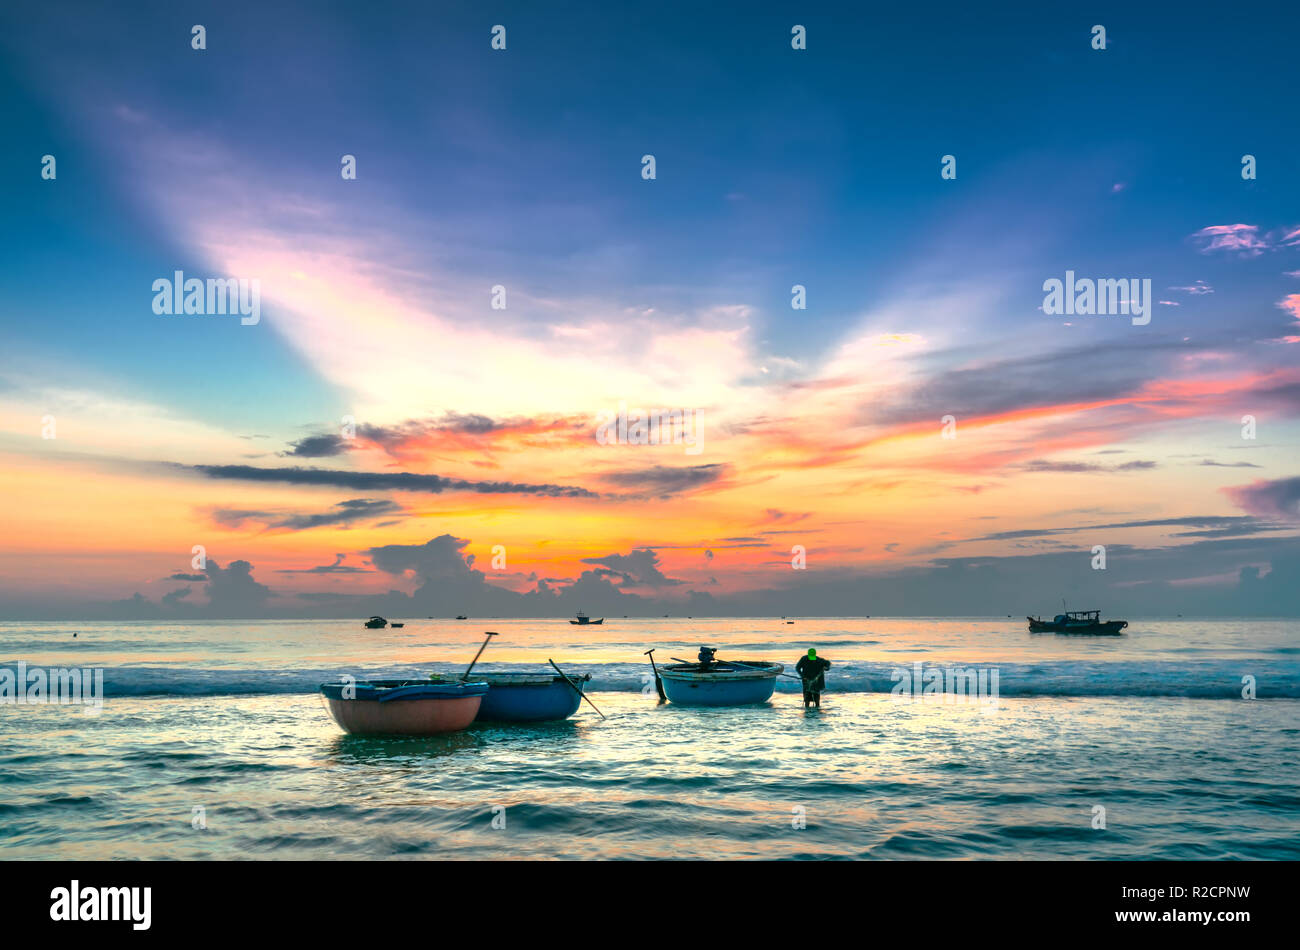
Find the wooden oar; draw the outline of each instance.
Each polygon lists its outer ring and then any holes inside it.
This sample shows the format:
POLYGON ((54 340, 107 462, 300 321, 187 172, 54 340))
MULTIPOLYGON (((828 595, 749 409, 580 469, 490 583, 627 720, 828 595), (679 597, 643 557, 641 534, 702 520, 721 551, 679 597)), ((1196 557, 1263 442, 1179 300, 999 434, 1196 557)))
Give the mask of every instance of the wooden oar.
MULTIPOLYGON (((761 668, 737 661, 723 660, 718 662, 730 664, 730 665, 748 669, 760 670, 761 668)), ((783 672, 776 674, 778 675, 803 681, 803 677, 783 672)))
POLYGON ((655 683, 659 698, 659 703, 667 702, 661 678, 659 674, 653 657, 654 649, 645 651, 644 655, 648 655, 652 664, 652 668, 654 671, 655 683))
POLYGON ((596 710, 603 720, 607 718, 586 695, 584 691, 579 687, 548 657, 548 662, 556 671, 579 695, 583 699, 596 710))
POLYGON ((467 680, 470 673, 484 650, 490 641, 491 636, 499 635, 495 632, 486 632, 486 638, 483 644, 479 649, 470 665, 460 679, 463 682, 467 680))

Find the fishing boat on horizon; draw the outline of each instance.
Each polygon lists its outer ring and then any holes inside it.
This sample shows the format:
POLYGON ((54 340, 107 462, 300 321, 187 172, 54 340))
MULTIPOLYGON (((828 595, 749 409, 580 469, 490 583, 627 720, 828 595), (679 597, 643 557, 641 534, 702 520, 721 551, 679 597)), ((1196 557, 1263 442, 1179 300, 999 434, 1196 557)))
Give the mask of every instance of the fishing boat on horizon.
POLYGON ((579 625, 596 625, 603 624, 605 618, 595 620, 591 620, 589 616, 582 611, 578 611, 575 619, 568 621, 572 624, 579 625))
POLYGON ((1067 611, 1048 621, 1033 617, 1027 617, 1030 633, 1050 633, 1074 635, 1117 636, 1128 626, 1128 622, 1122 620, 1100 621, 1100 610, 1067 611))
POLYGON ((364 622, 364 627, 372 629, 378 629, 386 627, 388 625, 388 621, 384 618, 378 615, 374 615, 364 622))

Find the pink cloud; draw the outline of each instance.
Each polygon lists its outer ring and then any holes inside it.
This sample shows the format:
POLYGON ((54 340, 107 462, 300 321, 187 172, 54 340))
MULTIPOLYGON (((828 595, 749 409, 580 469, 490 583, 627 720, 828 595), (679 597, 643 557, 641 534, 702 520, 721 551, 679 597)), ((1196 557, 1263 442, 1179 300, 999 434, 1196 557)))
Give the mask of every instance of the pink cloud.
POLYGON ((1213 288, 1204 281, 1198 279, 1192 285, 1184 286, 1172 286, 1167 289, 1183 292, 1192 295, 1203 295, 1215 293, 1213 288))
POLYGON ((1291 294, 1276 303, 1278 307, 1287 311, 1300 323, 1300 294, 1291 294))
POLYGON ((1189 239, 1202 243, 1201 252, 1206 254, 1218 251, 1236 252, 1244 256, 1258 256, 1269 246, 1258 236, 1258 225, 1239 224, 1208 226, 1191 235, 1189 239))

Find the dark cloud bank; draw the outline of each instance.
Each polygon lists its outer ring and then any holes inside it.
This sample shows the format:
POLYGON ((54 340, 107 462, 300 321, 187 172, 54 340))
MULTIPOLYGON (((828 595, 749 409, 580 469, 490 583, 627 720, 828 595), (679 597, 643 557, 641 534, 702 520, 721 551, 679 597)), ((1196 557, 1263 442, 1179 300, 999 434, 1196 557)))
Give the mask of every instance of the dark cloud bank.
MULTIPOLYGON (((178 572, 169 579, 186 584, 153 601, 138 594, 124 600, 72 609, 55 605, 9 605, 8 619, 132 619, 349 618, 378 613, 396 618, 452 617, 461 612, 473 617, 564 617, 581 608, 594 615, 623 616, 999 616, 1054 612, 1065 597, 1074 608, 1098 607, 1111 617, 1206 616, 1300 616, 1300 540, 1292 538, 1214 536, 1164 549, 1109 545, 1107 571, 1092 571, 1089 545, 1020 556, 940 558, 925 567, 883 575, 853 573, 834 567, 810 548, 806 572, 774 566, 770 588, 733 595, 715 595, 693 588, 713 585, 687 582, 664 575, 656 552, 646 547, 584 560, 589 568, 574 581, 529 577, 530 590, 521 594, 499 586, 465 554, 466 540, 444 535, 418 545, 384 545, 365 552, 373 568, 412 592, 395 588, 377 596, 348 593, 337 576, 329 588, 275 597, 276 591, 255 579, 253 564, 237 559, 224 568, 210 558, 203 573, 178 572)), ((304 569, 299 573, 351 573, 338 554, 334 565, 304 569)), ((725 569, 720 556, 710 563, 711 570, 725 569)))

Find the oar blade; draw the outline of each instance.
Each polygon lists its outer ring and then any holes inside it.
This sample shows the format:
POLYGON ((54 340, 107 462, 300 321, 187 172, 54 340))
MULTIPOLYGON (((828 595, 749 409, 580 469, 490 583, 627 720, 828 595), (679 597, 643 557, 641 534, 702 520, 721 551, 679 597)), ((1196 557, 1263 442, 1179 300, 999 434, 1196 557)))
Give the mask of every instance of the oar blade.
POLYGON ((603 721, 607 718, 586 695, 584 691, 579 687, 556 665, 552 659, 548 658, 548 662, 556 671, 579 695, 584 700, 600 715, 603 721))

